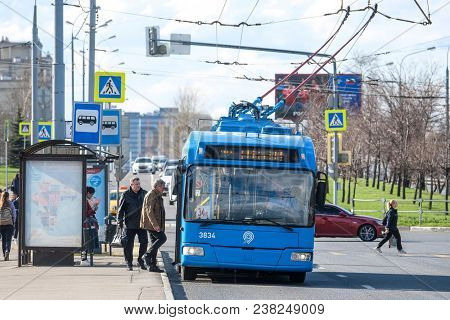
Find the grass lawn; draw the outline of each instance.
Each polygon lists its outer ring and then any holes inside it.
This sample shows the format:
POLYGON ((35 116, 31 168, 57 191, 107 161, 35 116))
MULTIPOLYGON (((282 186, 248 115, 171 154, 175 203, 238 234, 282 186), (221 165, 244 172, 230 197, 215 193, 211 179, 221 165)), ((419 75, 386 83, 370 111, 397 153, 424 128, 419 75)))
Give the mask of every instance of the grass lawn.
MULTIPOLYGON (((0 188, 3 190, 5 188, 5 184, 6 168, 5 166, 0 166, 0 188)), ((8 170, 8 186, 10 186, 11 182, 15 176, 19 171, 19 168, 15 168, 9 167, 8 170)))
MULTIPOLYGON (((410 188, 406 188, 406 198, 404 201, 401 197, 397 197, 397 186, 394 187, 393 195, 389 194, 391 185, 386 183, 386 191, 382 192, 382 184, 380 181, 380 189, 372 188, 372 180, 369 180, 369 188, 365 184, 365 179, 358 179, 356 191, 355 199, 368 200, 375 200, 373 201, 355 201, 354 209, 356 214, 372 216, 382 218, 384 214, 385 208, 381 199, 396 199, 399 203, 398 212, 399 210, 399 225, 404 226, 433 226, 450 227, 450 215, 445 215, 445 203, 433 200, 445 200, 445 195, 434 194, 433 197, 432 209, 430 211, 428 200, 431 193, 423 191, 422 196, 424 201, 422 207, 423 207, 422 224, 419 223, 419 202, 413 203, 415 189, 410 188), (362 210, 372 210, 377 212, 366 212, 362 210)), ((338 205, 351 210, 353 204, 345 202, 341 202, 342 198, 342 190, 338 190, 338 205)), ((327 196, 327 201, 332 202, 333 193, 333 186, 331 178, 330 180, 330 192, 327 196)), ((346 185, 346 201, 347 197, 348 184, 346 185)), ((352 184, 351 194, 353 194, 353 181, 352 184)), ((342 178, 339 181, 342 187, 342 178)))

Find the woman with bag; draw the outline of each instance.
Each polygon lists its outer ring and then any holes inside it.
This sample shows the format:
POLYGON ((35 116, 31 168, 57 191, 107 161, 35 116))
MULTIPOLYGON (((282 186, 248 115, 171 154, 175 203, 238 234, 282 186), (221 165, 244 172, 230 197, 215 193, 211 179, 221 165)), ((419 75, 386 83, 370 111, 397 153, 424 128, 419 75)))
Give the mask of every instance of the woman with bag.
POLYGON ((397 249, 399 253, 403 254, 407 253, 403 250, 401 242, 401 237, 397 225, 398 217, 397 210, 398 204, 396 200, 390 200, 388 204, 389 209, 384 220, 382 221, 386 223, 386 236, 378 245, 375 249, 377 252, 382 253, 381 248, 393 235, 397 241, 397 249))
POLYGON ((0 200, 0 230, 2 242, 2 249, 3 253, 4 261, 9 261, 9 255, 11 248, 11 244, 12 238, 14 231, 14 220, 13 211, 11 208, 11 204, 9 200, 9 193, 5 191, 5 192, 1 193, 0 200))
POLYGON ((95 190, 93 187, 86 187, 86 199, 87 201, 86 216, 83 222, 83 230, 84 246, 83 250, 81 254, 81 266, 93 266, 92 256, 90 262, 88 262, 87 256, 89 252, 89 254, 93 255, 95 249, 99 247, 98 234, 98 230, 99 226, 95 214, 96 214, 95 209, 98 209, 98 204, 93 197, 95 190))

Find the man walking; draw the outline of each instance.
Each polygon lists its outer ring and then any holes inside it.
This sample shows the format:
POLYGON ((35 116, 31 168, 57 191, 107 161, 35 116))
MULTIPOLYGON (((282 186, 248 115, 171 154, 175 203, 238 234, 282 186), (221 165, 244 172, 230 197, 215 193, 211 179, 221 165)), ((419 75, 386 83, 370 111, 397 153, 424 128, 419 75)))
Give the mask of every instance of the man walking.
POLYGON ((140 228, 141 214, 143 202, 147 191, 141 188, 140 183, 140 179, 137 177, 133 177, 130 181, 130 188, 122 194, 119 203, 119 211, 118 222, 121 229, 125 225, 126 236, 124 240, 125 244, 124 251, 124 257, 127 263, 127 269, 132 272, 133 268, 133 252, 135 236, 138 235, 138 239, 140 244, 139 248, 138 263, 143 270, 147 270, 142 257, 147 250, 148 242, 148 237, 146 231, 140 228))
POLYGON ((162 195, 164 191, 165 183, 161 178, 155 182, 153 191, 146 194, 143 205, 140 226, 142 228, 148 230, 152 243, 151 248, 146 253, 144 257, 146 263, 149 267, 149 272, 164 272, 156 266, 156 258, 158 249, 166 242, 167 238, 164 232, 165 228, 165 210, 162 195))

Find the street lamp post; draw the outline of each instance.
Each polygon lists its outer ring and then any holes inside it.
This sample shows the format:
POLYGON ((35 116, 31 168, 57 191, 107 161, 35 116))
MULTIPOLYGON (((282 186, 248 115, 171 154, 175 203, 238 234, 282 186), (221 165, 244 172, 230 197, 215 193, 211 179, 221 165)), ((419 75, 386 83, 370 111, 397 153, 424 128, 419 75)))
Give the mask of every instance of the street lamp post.
POLYGON ((449 68, 448 59, 450 47, 448 47, 447 52, 446 78, 446 132, 445 136, 446 142, 446 160, 445 164, 446 182, 446 191, 445 214, 448 215, 448 209, 449 203, 448 205, 449 191, 449 147, 450 149, 449 140, 449 68))
MULTIPOLYGON (((429 48, 411 53, 404 56, 401 61, 399 71, 399 106, 401 109, 403 104, 402 93, 402 66, 404 61, 407 57, 427 51, 431 51, 436 49, 436 47, 429 47, 429 48)), ((405 176, 406 176, 403 164, 402 162, 400 166, 401 166, 399 174, 399 182, 397 194, 399 197, 400 187, 400 183, 403 182, 403 186, 402 191, 403 189, 402 197, 404 200, 405 196, 405 176), (402 170, 403 172, 403 180, 401 180, 402 170)), ((407 139, 405 139, 404 144, 404 149, 402 153, 403 158, 406 154, 406 149, 407 139)))

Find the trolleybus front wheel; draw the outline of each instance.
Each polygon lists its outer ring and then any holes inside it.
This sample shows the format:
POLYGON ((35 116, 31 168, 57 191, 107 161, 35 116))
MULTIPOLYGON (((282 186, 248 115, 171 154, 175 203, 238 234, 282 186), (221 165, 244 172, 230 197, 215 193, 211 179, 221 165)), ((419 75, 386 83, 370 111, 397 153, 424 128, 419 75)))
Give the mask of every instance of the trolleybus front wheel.
POLYGON ((300 283, 304 283, 306 276, 306 272, 297 272, 293 273, 290 273, 289 276, 291 282, 300 283))
POLYGON ((196 279, 197 275, 197 273, 195 269, 191 267, 183 266, 181 266, 181 279, 184 281, 193 281, 196 279))

